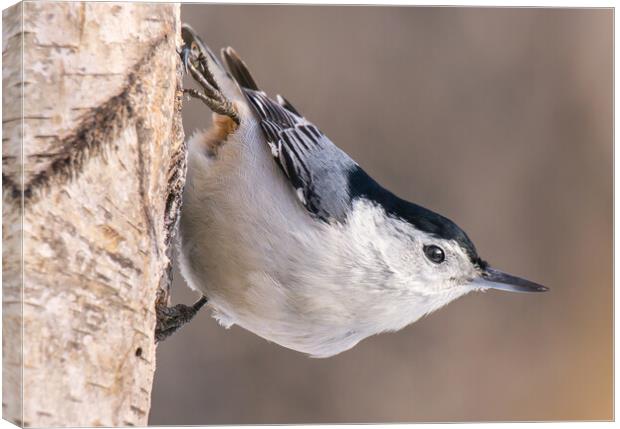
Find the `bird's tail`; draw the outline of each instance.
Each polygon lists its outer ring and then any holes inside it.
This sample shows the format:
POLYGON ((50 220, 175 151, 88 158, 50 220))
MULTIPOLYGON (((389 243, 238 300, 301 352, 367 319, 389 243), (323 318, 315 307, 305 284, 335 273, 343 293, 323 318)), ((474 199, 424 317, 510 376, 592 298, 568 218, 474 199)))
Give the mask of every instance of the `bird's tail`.
POLYGON ((233 78, 241 88, 260 91, 259 87, 249 71, 247 66, 232 47, 228 47, 223 49, 222 50, 221 55, 229 71, 233 78))
MULTIPOLYGON (((221 55, 229 71, 233 78, 242 90, 250 90, 263 92, 261 90, 252 76, 245 62, 240 57, 232 47, 228 47, 222 50, 221 55)), ((279 94, 276 102, 291 112, 301 117, 302 116, 289 101, 279 94)))

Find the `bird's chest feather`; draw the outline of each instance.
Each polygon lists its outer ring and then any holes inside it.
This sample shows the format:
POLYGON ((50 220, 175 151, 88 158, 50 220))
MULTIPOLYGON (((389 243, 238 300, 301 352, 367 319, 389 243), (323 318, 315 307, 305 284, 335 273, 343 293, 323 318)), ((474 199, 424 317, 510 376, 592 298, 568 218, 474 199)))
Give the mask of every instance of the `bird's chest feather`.
POLYGON ((221 295, 222 299, 239 302, 245 294, 253 294, 252 289, 258 289, 267 297, 273 288, 273 282, 282 283, 291 275, 290 270, 312 251, 311 244, 295 232, 312 230, 312 224, 308 216, 278 169, 257 129, 242 127, 223 144, 219 146, 217 156, 212 156, 204 148, 199 134, 189 142, 188 172, 180 226, 181 236, 181 259, 185 269, 195 281, 190 281, 193 287, 206 293, 216 302, 215 297, 221 295))
POLYGON ((400 272, 398 263, 407 263, 406 257, 401 261, 390 260, 386 255, 400 252, 387 243, 373 207, 358 207, 355 215, 345 223, 332 225, 314 220, 301 204, 273 160, 259 134, 243 128, 218 149, 217 157, 209 156, 194 142, 190 142, 188 173, 181 223, 181 268, 190 285, 207 296, 223 325, 237 324, 279 344, 316 355, 329 355, 350 347, 369 335, 402 328, 441 303, 411 289, 408 284, 409 279, 400 272))

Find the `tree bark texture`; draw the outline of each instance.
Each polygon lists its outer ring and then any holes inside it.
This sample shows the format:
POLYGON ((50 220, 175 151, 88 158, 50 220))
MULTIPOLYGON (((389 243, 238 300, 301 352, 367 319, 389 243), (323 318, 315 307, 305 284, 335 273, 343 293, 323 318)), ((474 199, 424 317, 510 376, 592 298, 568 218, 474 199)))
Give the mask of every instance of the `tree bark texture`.
POLYGON ((156 320, 156 304, 166 303, 170 272, 170 247, 185 175, 185 150, 180 114, 182 95, 180 64, 177 50, 180 44, 179 4, 25 2, 3 11, 3 358, 3 417, 23 426, 46 426, 147 425, 155 363, 154 331, 156 320))

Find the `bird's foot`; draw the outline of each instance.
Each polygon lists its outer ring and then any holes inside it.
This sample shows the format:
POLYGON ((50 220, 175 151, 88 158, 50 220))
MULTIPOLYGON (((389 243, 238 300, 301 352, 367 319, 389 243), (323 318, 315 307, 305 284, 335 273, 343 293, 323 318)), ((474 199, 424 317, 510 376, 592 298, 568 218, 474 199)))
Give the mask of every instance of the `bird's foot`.
POLYGON ((209 300, 203 295, 197 302, 190 306, 180 304, 170 307, 161 306, 156 308, 157 318, 155 336, 155 341, 158 342, 162 341, 167 338, 190 321, 197 313, 209 300))
POLYGON ((213 112, 230 118, 236 125, 240 124, 239 116, 233 104, 221 91, 209 67, 208 54, 202 46, 202 42, 196 34, 188 27, 184 27, 182 33, 184 44, 180 53, 185 70, 190 73, 193 78, 201 87, 202 91, 194 89, 185 89, 184 93, 200 100, 208 106, 213 112))

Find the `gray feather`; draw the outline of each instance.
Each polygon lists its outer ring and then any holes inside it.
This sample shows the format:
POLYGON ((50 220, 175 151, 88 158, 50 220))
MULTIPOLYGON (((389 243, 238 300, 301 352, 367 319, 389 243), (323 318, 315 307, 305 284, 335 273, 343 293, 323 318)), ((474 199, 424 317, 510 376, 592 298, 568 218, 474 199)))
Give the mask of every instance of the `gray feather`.
POLYGON ((261 127, 270 146, 272 154, 293 187, 299 200, 312 215, 324 221, 343 221, 351 201, 348 186, 348 175, 357 165, 353 160, 326 137, 316 126, 270 99, 262 92, 244 89, 243 91, 260 120, 261 127))

